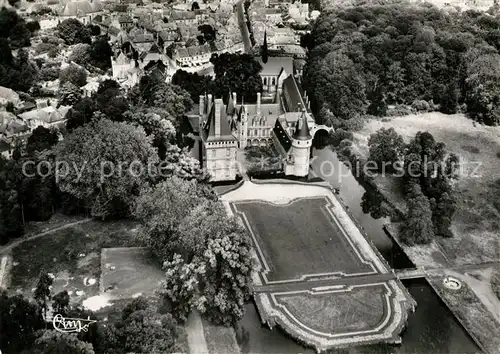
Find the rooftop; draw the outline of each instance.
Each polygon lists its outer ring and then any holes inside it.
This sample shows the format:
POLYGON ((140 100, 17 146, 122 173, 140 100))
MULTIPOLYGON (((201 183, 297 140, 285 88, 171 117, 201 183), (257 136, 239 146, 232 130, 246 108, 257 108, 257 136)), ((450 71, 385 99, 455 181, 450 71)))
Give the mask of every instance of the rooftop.
POLYGON ((288 75, 293 74, 293 58, 287 57, 269 57, 267 63, 262 63, 262 58, 259 57, 255 59, 261 64, 263 68, 260 74, 262 76, 276 76, 280 74, 282 68, 288 75))

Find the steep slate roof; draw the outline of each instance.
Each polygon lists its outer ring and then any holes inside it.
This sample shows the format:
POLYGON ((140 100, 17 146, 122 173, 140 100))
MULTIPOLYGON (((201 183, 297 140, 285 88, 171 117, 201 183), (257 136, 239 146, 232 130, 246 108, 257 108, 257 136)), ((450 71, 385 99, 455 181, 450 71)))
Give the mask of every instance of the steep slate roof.
POLYGON ((297 140, 308 140, 312 138, 308 125, 305 110, 304 110, 300 119, 298 120, 297 120, 293 138, 297 140))
POLYGON ((260 74, 262 76, 276 76, 280 74, 283 69, 288 75, 293 74, 293 58, 289 57, 269 57, 267 63, 263 63, 261 57, 258 57, 257 60, 262 66, 262 70, 260 74))
POLYGON ((61 14, 63 16, 77 16, 81 14, 88 14, 102 11, 102 3, 98 0, 89 1, 87 0, 83 0, 79 1, 71 1, 67 3, 64 7, 61 14))
POLYGON ((203 140, 215 142, 220 141, 238 141, 232 134, 231 129, 228 118, 226 114, 226 109, 224 104, 220 104, 220 135, 216 137, 215 130, 215 115, 216 105, 214 100, 211 107, 207 122, 203 130, 203 140))
POLYGON ((275 125, 273 129, 275 135, 278 139, 285 152, 289 151, 291 147, 291 142, 290 138, 288 134, 283 127, 279 120, 276 120, 275 125))
POLYGON ((295 79, 293 75, 289 75, 283 82, 283 91, 288 94, 289 100, 285 99, 283 101, 285 105, 287 112, 294 112, 301 111, 305 106, 303 99, 303 91, 301 85, 295 79))

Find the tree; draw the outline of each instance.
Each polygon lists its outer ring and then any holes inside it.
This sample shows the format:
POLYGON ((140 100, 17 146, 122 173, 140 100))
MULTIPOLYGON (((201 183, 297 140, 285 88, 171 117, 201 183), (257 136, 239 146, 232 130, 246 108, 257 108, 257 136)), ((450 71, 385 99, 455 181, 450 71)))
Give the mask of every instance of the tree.
POLYGON ((166 280, 160 292, 172 305, 175 312, 185 316, 182 312, 194 307, 215 323, 228 325, 232 325, 242 318, 244 313, 244 301, 248 297, 251 284, 252 259, 250 254, 251 244, 246 229, 238 223, 236 219, 228 217, 222 204, 218 202, 205 200, 191 211, 185 219, 179 224, 176 254, 171 262, 167 262, 164 267, 167 271, 166 280))
POLYGON ((69 306, 70 298, 68 292, 64 290, 53 296, 52 301, 53 299, 53 302, 52 307, 55 314, 59 314, 63 316, 66 316, 70 308, 69 306))
POLYGON ((263 86, 260 74, 262 67, 253 57, 247 54, 235 54, 226 53, 219 55, 213 55, 210 61, 214 64, 215 79, 213 86, 214 90, 213 94, 219 97, 228 95, 228 92, 236 92, 238 96, 244 98, 245 102, 255 102, 257 93, 262 91, 263 86))
POLYGON ((40 308, 43 312, 44 317, 45 319, 48 308, 48 302, 51 298, 51 287, 53 283, 53 278, 48 275, 45 271, 42 271, 39 277, 37 285, 34 294, 34 298, 40 308))
POLYGON ((82 90, 71 82, 67 81, 62 84, 59 88, 58 93, 58 106, 67 105, 71 106, 77 103, 81 98, 82 90))
POLYGON ((0 343, 2 343, 2 351, 7 354, 19 353, 30 347, 36 338, 36 332, 43 328, 43 320, 36 305, 23 298, 21 295, 17 295, 9 297, 6 291, 2 290, 0 294, 0 343))
POLYGON ((52 148, 58 141, 58 133, 54 130, 50 130, 42 126, 38 126, 38 127, 34 129, 30 136, 28 138, 26 148, 28 155, 34 155, 35 152, 40 152, 44 150, 48 150, 52 148))
POLYGON ((134 206, 136 197, 150 179, 150 169, 154 167, 158 161, 158 157, 151 144, 151 139, 147 137, 143 129, 124 123, 113 122, 107 119, 102 119, 76 129, 55 147, 56 160, 63 161, 70 161, 72 165, 67 175, 59 179, 58 184, 61 191, 69 193, 78 199, 86 201, 91 209, 92 215, 103 218, 112 215, 128 215, 134 206))
POLYGON ((90 45, 86 43, 80 43, 76 45, 75 45, 69 57, 69 60, 78 64, 83 65, 88 64, 90 61, 90 45))
POLYGON ((191 95, 191 99, 195 102, 198 102, 199 96, 207 93, 212 92, 212 78, 209 76, 202 76, 195 73, 190 73, 180 69, 174 73, 172 77, 171 84, 179 86, 185 90, 191 95))
POLYGON ((267 63, 268 61, 268 52, 267 35, 267 31, 265 31, 264 38, 264 40, 262 48, 262 59, 263 63, 267 63))
POLYGON ((101 31, 99 26, 91 24, 90 23, 87 27, 92 36, 97 36, 101 35, 101 31))
POLYGON ((331 52, 323 60, 320 68, 316 75, 317 84, 312 90, 317 100, 326 103, 334 115, 341 119, 348 119, 364 112, 366 96, 365 91, 365 83, 363 79, 359 74, 354 63, 349 57, 344 54, 336 52, 331 52))
POLYGON ((66 125, 66 129, 70 132, 75 129, 84 125, 91 122, 93 118, 94 113, 97 109, 95 103, 89 98, 85 97, 73 106, 68 112, 65 117, 67 121, 66 125))
POLYGON ((441 101, 441 106, 440 108, 441 112, 448 114, 453 114, 457 112, 458 100, 458 91, 457 84, 454 82, 450 82, 446 87, 446 91, 441 101))
POLYGON ((106 38, 102 37, 97 39, 91 44, 90 49, 90 56, 92 64, 97 67, 101 69, 107 69, 111 67, 111 57, 113 56, 113 52, 106 38))
POLYGON ((399 161, 404 147, 404 142, 402 137, 392 127, 388 129, 382 128, 375 133, 370 135, 368 142, 369 150, 369 160, 376 163, 379 171, 383 171, 384 165, 389 167, 388 171, 393 171, 395 163, 399 161))
POLYGON ((122 318, 112 327, 112 331, 115 337, 113 349, 118 349, 124 353, 134 352, 135 353, 170 353, 179 351, 178 340, 180 333, 176 321, 171 314, 160 314, 157 309, 144 298, 140 296, 127 305, 122 312, 122 318))
POLYGON ((83 87, 87 82, 87 74, 85 69, 76 65, 71 64, 67 67, 61 70, 59 78, 60 82, 60 86, 67 82, 69 82, 77 87, 83 87))
POLYGON ((405 222, 402 226, 400 234, 400 237, 403 242, 409 245, 418 244, 428 244, 434 237, 434 228, 432 222, 432 213, 430 204, 428 198, 423 194, 419 185, 415 184, 411 186, 412 189, 407 199, 408 213, 405 222))
POLYGON ((468 89, 466 97, 467 111, 472 117, 488 125, 496 125, 500 124, 500 70, 496 64, 500 59, 500 54, 486 54, 480 56, 474 60, 468 69, 468 75, 466 81, 468 89))
POLYGON ((149 189, 143 190, 137 201, 137 205, 135 213, 136 216, 143 226, 142 238, 158 259, 165 262, 178 248, 177 241, 173 235, 176 231, 180 222, 194 207, 200 203, 203 197, 202 191, 199 184, 195 181, 186 181, 176 177, 172 177, 164 181, 149 189))
POLYGON ((64 333, 54 330, 48 330, 43 332, 43 335, 35 341, 34 353, 39 354, 95 354, 92 344, 79 340, 76 334, 72 333, 64 333))
POLYGON ((66 44, 71 45, 79 43, 91 43, 91 35, 89 30, 81 22, 74 18, 70 18, 65 20, 58 24, 57 29, 60 37, 64 40, 66 44))
POLYGON ((30 39, 31 35, 30 31, 27 27, 24 21, 20 21, 11 29, 10 38, 10 43, 13 48, 18 48, 27 47, 31 45, 30 39))

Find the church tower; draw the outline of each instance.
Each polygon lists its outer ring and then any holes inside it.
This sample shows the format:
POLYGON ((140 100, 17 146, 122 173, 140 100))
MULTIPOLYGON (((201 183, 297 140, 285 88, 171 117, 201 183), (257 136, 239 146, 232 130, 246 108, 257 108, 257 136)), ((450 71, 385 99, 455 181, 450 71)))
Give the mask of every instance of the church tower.
POLYGON ((309 167, 310 151, 313 139, 308 125, 306 112, 304 107, 301 117, 297 120, 294 132, 291 139, 290 159, 292 160, 292 164, 290 165, 286 174, 292 174, 301 177, 306 177, 309 173, 309 167))

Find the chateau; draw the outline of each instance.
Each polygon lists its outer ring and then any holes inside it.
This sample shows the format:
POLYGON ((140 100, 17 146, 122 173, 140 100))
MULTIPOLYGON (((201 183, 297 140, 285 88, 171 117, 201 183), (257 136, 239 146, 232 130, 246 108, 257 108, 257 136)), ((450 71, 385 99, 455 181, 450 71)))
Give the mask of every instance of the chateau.
MULTIPOLYGON (((291 74, 284 79, 277 79, 282 77, 281 72, 275 80, 270 80, 274 87, 266 87, 271 94, 272 101, 264 104, 261 92, 257 94, 257 102, 253 104, 246 104, 242 101, 238 106, 236 93, 230 93, 226 105, 221 98, 215 98, 210 94, 199 96, 198 128, 194 130, 199 132, 201 143, 200 163, 210 173, 213 181, 235 180, 238 174, 237 151, 250 146, 265 146, 273 144, 282 157, 284 174, 303 177, 308 175, 310 151, 314 136, 318 130, 322 129, 330 131, 332 128, 316 124, 309 109, 310 104, 306 92, 301 89, 300 82, 291 74)), ((264 77, 265 83, 269 86, 268 77, 264 77)))

